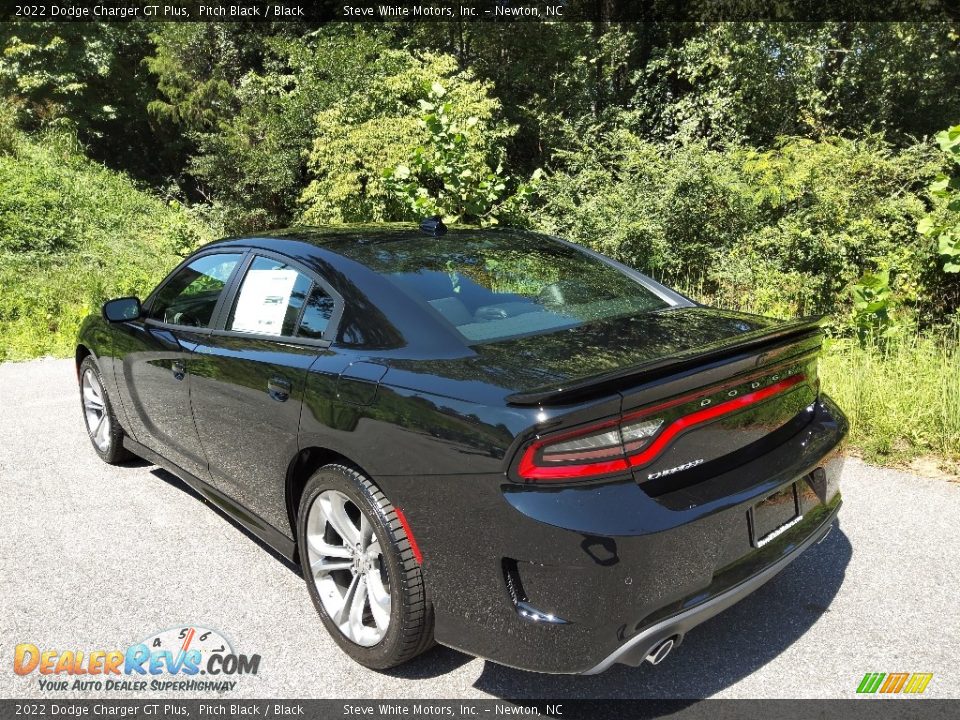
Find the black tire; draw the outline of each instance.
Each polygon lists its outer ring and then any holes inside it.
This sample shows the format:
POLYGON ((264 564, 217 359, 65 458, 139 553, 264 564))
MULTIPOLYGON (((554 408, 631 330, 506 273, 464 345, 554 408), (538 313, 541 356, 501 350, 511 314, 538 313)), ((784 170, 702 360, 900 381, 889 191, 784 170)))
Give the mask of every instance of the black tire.
POLYGON ((433 645, 433 612, 428 600, 420 566, 415 557, 408 538, 392 504, 375 484, 361 473, 344 465, 332 464, 320 468, 308 481, 302 494, 298 515, 298 551, 304 578, 313 603, 329 633, 341 648, 358 663, 372 669, 382 670, 394 667, 412 659, 433 645), (384 565, 388 576, 391 601, 390 621, 382 639, 375 645, 363 646, 354 642, 343 633, 326 611, 310 568, 307 546, 307 520, 311 507, 320 494, 328 490, 334 490, 344 494, 364 515, 371 524, 380 546, 384 565))
POLYGON ((136 457, 123 446, 124 431, 117 419, 100 370, 94 358, 88 355, 81 363, 79 369, 79 380, 81 396, 81 407, 88 436, 97 455, 105 462, 109 464, 119 464, 130 460, 136 457), (88 419, 83 396, 83 384, 85 373, 93 373, 101 391, 103 404, 103 410, 109 423, 109 429, 106 446, 101 447, 95 439, 88 419))

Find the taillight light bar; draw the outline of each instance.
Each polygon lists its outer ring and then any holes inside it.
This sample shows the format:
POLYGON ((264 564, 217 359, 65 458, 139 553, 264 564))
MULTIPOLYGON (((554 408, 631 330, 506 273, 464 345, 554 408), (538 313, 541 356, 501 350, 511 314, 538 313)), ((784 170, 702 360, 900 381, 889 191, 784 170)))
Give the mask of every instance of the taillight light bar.
POLYGON ((806 375, 799 373, 749 393, 713 405, 709 405, 671 420, 656 415, 660 412, 710 394, 702 393, 677 398, 662 404, 570 432, 539 438, 525 448, 519 461, 518 473, 522 479, 534 481, 553 481, 576 480, 622 473, 653 461, 677 435, 691 428, 733 413, 782 393, 802 382, 806 375))

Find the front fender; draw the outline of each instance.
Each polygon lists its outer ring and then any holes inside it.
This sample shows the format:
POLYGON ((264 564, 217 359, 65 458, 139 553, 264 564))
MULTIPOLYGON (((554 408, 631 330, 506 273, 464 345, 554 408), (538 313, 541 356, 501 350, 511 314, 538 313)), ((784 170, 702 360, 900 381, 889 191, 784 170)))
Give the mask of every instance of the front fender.
POLYGON ((126 433, 137 439, 129 430, 131 425, 119 391, 116 368, 118 358, 115 356, 114 329, 99 313, 92 313, 84 319, 78 331, 75 354, 76 368, 79 382, 79 366, 85 356, 91 355, 97 363, 115 416, 126 433))

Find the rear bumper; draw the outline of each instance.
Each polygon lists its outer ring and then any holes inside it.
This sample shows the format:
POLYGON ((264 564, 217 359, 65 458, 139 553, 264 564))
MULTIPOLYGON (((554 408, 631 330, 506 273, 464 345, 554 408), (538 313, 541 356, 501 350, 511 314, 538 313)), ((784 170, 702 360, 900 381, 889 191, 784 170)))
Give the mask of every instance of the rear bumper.
POLYGON ((841 504, 839 485, 846 420, 830 399, 823 398, 810 407, 810 421, 784 443, 725 472, 678 491, 652 498, 634 480, 560 487, 528 486, 506 482, 502 476, 473 475, 418 478, 415 483, 397 478, 384 489, 403 506, 423 551, 425 574, 435 613, 435 636, 439 643, 512 667, 550 673, 597 673, 616 663, 638 664, 652 647, 712 617, 758 588, 828 532, 841 504), (751 539, 747 515, 757 501, 794 482, 819 487, 819 498, 805 500, 801 519, 760 548, 751 539))
POLYGON ((833 527, 841 502, 837 502, 835 507, 817 529, 787 554, 758 573, 732 588, 713 597, 690 609, 649 626, 619 647, 595 666, 583 673, 589 675, 601 673, 616 663, 638 665, 655 648, 667 639, 684 637, 685 633, 730 607, 756 590, 774 577, 812 545, 816 544, 823 540, 833 527))

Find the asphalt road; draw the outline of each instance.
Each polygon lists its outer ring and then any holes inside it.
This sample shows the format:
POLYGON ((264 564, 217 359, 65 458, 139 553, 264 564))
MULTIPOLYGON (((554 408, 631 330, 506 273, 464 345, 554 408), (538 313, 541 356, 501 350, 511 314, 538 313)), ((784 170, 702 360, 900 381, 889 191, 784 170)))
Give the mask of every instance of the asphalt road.
MULTIPOLYGON (((24 641, 55 649, 119 649, 167 627, 197 624, 222 630, 238 652, 261 654, 260 674, 241 678, 230 697, 479 698, 550 698, 851 697, 865 672, 933 672, 926 696, 960 698, 960 485, 848 462, 842 485, 845 500, 840 527, 758 592, 688 635, 683 645, 658 667, 616 667, 596 677, 558 677, 519 672, 439 647, 393 673, 375 673, 352 663, 328 638, 297 573, 246 536, 167 473, 147 464, 111 468, 97 459, 83 430, 72 361, 43 360, 0 366, 0 697, 40 696, 36 673, 22 678, 12 672, 13 646, 24 641)), ((46 693, 46 697, 92 697, 87 693, 46 693)))

